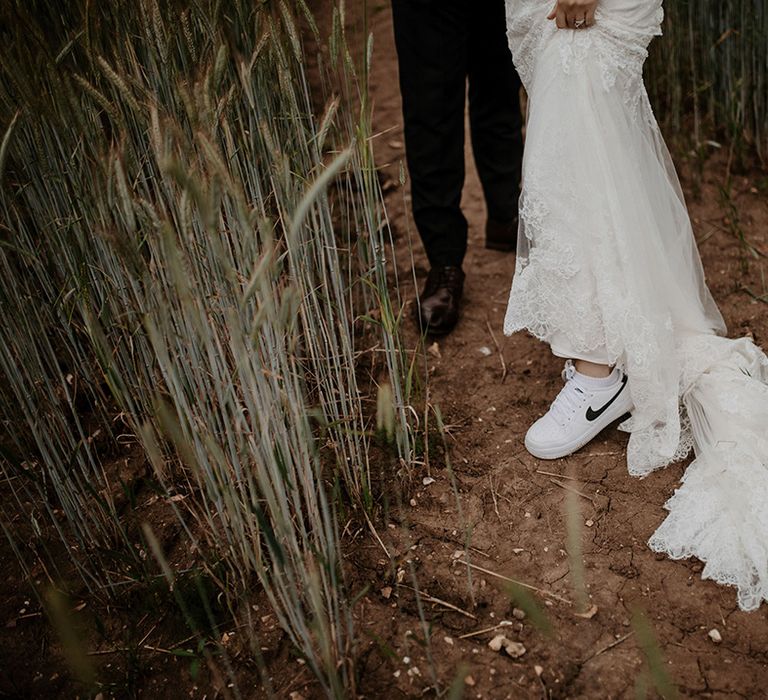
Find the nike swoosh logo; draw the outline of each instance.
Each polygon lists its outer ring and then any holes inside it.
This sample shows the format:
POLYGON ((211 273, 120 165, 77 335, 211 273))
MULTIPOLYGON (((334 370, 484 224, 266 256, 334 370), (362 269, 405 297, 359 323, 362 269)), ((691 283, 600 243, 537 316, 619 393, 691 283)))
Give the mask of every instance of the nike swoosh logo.
POLYGON ((625 388, 628 380, 626 374, 623 378, 621 387, 615 395, 603 406, 599 410, 595 411, 589 406, 586 413, 586 419, 591 422, 592 422, 599 418, 616 400, 625 388))

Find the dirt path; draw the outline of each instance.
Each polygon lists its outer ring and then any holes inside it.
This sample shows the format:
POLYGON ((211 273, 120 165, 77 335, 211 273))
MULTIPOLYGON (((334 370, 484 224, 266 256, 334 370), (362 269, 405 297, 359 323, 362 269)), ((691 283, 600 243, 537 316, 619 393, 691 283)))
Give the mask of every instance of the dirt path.
MULTIPOLYGON (((504 339, 501 327, 515 256, 486 251, 482 246, 484 211, 479 182, 470 166, 463 204, 471 226, 464 313, 460 327, 429 356, 431 401, 440 408, 452 438, 450 453, 459 494, 458 505, 447 468, 431 469, 435 482, 422 488, 423 473, 415 475, 416 494, 399 521, 393 516, 383 539, 388 548, 413 562, 421 591, 463 610, 458 612, 422 597, 430 641, 426 646, 413 592, 403 586, 380 594, 388 571, 378 545, 366 545, 363 557, 373 591, 362 603, 361 623, 370 630, 372 641, 361 689, 369 697, 418 697, 432 682, 431 667, 444 688, 459 674, 471 676, 465 697, 503 698, 552 697, 633 697, 644 659, 629 623, 635 607, 646 612, 662 648, 667 669, 684 697, 763 697, 768 679, 768 608, 747 615, 737 610, 734 590, 701 581, 699 561, 674 562, 653 554, 645 543, 664 516, 663 505, 681 478, 683 463, 641 480, 629 477, 626 466, 626 436, 613 429, 570 459, 545 464, 529 456, 522 445, 527 426, 544 412, 561 385, 561 362, 551 356, 546 346, 523 334, 504 339), (474 569, 470 585, 466 569, 453 559, 468 535, 472 564, 527 583, 564 598, 573 599, 564 520, 567 485, 579 489, 586 579, 597 614, 591 619, 576 618, 572 607, 551 598, 544 609, 555 630, 551 638, 514 619, 504 580, 474 569), (506 635, 526 646, 526 654, 514 661, 487 648, 493 632, 462 640, 460 636, 498 624, 502 620, 514 621, 506 635), (541 471, 575 475, 582 483, 555 478, 541 471), (716 627, 723 639, 718 646, 707 635, 716 627), (508 373, 503 381, 502 357, 508 373)), ((740 224, 748 240, 759 252, 768 253, 768 205, 765 179, 738 178, 734 198, 741 220, 725 217, 716 186, 723 173, 722 158, 710 160, 700 196, 691 209, 710 281, 733 335, 751 332, 765 348, 768 343, 768 308, 737 289, 742 284, 764 294, 760 260, 743 275, 735 228, 740 224)), ((387 180, 397 183, 404 153, 396 63, 388 1, 376 0, 372 5, 375 52, 372 82, 375 116, 377 158, 387 180)), ((413 299, 407 238, 412 231, 419 286, 426 275, 426 262, 407 212, 408 194, 392 183, 387 205, 397 240, 403 299, 413 299)), ((413 586, 408 565, 403 562, 402 584, 413 586)), ((408 340, 415 347, 415 331, 408 340)))

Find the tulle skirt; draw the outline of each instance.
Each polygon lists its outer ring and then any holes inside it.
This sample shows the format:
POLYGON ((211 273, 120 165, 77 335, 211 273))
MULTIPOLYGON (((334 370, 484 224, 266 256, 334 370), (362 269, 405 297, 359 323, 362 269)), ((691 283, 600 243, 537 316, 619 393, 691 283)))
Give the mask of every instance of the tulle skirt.
POLYGON ((725 340, 725 325, 707 287, 680 185, 648 100, 641 74, 651 39, 661 33, 661 0, 601 0, 595 25, 587 30, 559 30, 546 19, 552 0, 507 0, 507 24, 511 51, 529 97, 518 256, 505 323, 505 333, 526 329, 551 345, 557 354, 620 365, 627 373, 636 410, 622 428, 630 433, 627 464, 631 473, 640 477, 683 457, 695 446, 697 457, 687 471, 683 485, 666 505, 671 513, 650 541, 651 546, 676 558, 694 555, 707 562, 704 576, 739 587, 739 603, 751 610, 768 598, 768 445, 763 431, 768 427, 768 359, 750 340, 725 340))

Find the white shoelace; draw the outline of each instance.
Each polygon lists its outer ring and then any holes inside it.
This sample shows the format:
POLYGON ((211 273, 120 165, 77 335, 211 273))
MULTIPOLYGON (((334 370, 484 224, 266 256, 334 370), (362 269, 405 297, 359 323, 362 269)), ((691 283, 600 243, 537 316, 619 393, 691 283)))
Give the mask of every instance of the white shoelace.
POLYGON ((568 360, 565 365, 562 375, 565 385, 552 404, 549 412, 559 425, 565 426, 571 418, 583 405, 586 399, 586 392, 576 384, 575 378, 576 374, 576 370, 572 361, 568 360))

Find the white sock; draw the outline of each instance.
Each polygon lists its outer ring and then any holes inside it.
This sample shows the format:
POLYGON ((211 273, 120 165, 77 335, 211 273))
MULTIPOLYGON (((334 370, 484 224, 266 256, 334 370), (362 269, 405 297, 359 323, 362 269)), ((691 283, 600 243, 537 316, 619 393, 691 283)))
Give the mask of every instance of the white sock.
POLYGON ((616 367, 611 371, 611 374, 604 378, 600 378, 588 376, 576 371, 575 376, 579 383, 586 388, 604 388, 616 383, 619 379, 619 373, 616 367))

